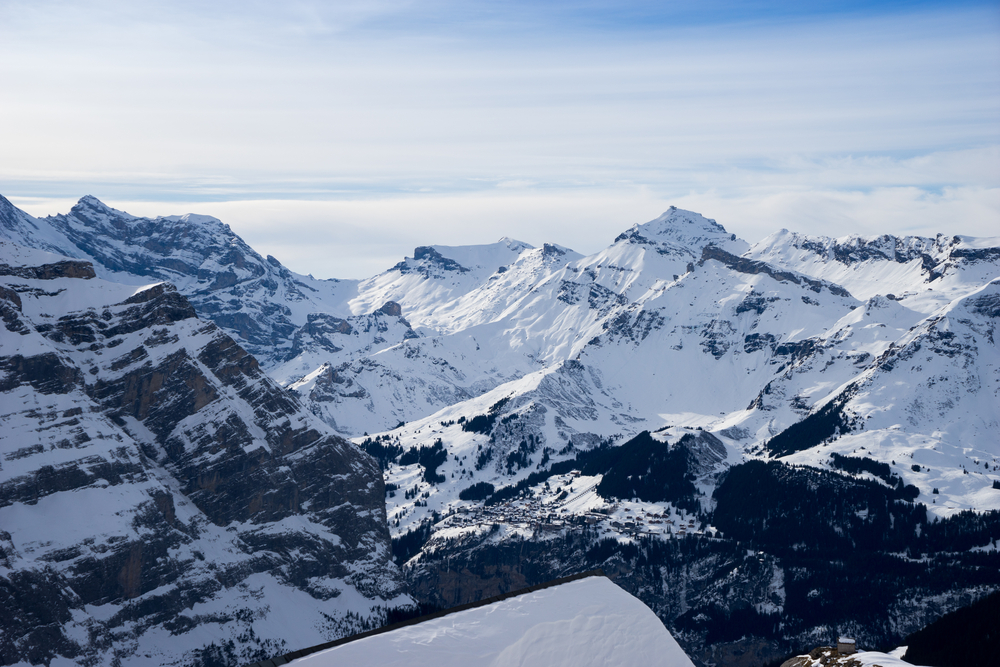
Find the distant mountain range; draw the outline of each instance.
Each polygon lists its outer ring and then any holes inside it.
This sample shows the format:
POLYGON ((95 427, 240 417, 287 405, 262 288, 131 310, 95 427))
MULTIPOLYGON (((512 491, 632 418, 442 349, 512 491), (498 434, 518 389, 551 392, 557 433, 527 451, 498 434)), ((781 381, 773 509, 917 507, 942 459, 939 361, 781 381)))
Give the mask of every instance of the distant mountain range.
POLYGON ((1000 586, 1000 348, 1000 237, 810 237, 782 230, 751 246, 697 213, 672 208, 653 221, 624 230, 606 249, 586 257, 555 243, 537 248, 506 238, 488 246, 424 246, 386 271, 366 280, 315 280, 258 255, 223 223, 207 216, 136 218, 86 196, 67 214, 36 220, 0 197, 0 304, 4 304, 0 505, 0 558, 12 611, 0 650, 8 664, 34 655, 97 656, 105 646, 117 646, 124 665, 150 651, 173 660, 254 660, 283 637, 308 644, 378 622, 386 607, 417 600, 448 606, 599 566, 655 610, 698 664, 758 664, 809 648, 830 628, 848 629, 862 642, 892 642, 1000 586), (58 614, 23 600, 38 581, 51 588, 58 614), (290 603, 301 621, 284 636, 270 619, 290 603), (47 521, 65 505, 96 508, 64 525, 47 521))

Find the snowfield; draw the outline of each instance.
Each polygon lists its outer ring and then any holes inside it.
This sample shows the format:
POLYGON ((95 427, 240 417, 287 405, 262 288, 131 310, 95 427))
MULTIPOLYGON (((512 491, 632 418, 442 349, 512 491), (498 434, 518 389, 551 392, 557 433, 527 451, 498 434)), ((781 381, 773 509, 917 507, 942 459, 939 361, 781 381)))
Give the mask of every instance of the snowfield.
POLYGON ((465 667, 472 665, 495 667, 694 667, 692 663, 658 618, 644 604, 603 577, 595 576, 573 581, 354 641, 292 661, 296 667, 365 667, 369 665, 409 667, 465 667))

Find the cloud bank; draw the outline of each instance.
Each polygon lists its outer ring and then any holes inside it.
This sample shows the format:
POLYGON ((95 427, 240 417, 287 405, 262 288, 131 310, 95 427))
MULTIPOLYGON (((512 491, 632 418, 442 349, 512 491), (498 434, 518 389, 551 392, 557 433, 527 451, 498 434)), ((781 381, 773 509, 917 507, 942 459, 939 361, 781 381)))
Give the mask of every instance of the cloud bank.
POLYGON ((36 214, 65 210, 65 201, 90 193, 131 212, 161 214, 195 211, 218 215, 254 244, 297 270, 325 277, 359 277, 386 268, 417 244, 487 242, 508 234, 532 243, 555 241, 584 252, 604 246, 622 228, 654 217, 671 204, 699 210, 751 241, 782 226, 812 233, 994 233, 1000 211, 1000 10, 988 4, 815 5, 808 11, 780 3, 622 4, 582 3, 522 4, 297 2, 162 6, 111 2, 5 4, 0 10, 0 123, 14 129, 2 144, 0 190, 36 214))

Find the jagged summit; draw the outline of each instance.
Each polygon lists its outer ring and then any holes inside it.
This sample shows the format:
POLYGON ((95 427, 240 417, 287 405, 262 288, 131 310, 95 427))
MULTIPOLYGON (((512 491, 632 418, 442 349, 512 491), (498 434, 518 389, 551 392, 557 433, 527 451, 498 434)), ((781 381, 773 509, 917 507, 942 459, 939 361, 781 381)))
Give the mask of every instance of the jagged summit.
POLYGON ((840 284, 861 300, 877 294, 891 294, 905 301, 907 306, 928 315, 962 293, 969 293, 996 275, 996 263, 1000 256, 1000 238, 937 235, 932 237, 880 235, 865 236, 849 235, 837 238, 807 235, 782 229, 757 243, 745 253, 746 257, 764 261, 783 268, 789 268, 840 284))
MULTIPOLYGON (((149 233, 148 226, 151 221, 161 225, 165 222, 173 223, 186 234, 202 237, 206 235, 221 235, 234 240, 238 238, 229 226, 214 216, 194 213, 188 213, 150 218, 132 215, 127 212, 111 207, 93 195, 85 195, 71 208, 70 215, 86 223, 97 226, 109 225, 123 233, 125 229, 139 226, 141 236, 149 233)), ((50 219, 58 219, 63 216, 50 216, 50 219)), ((126 237, 122 240, 132 240, 126 237)))
POLYGON ((514 250, 521 249, 519 250, 529 249, 534 247, 527 243, 507 236, 502 236, 496 243, 507 245, 506 246, 514 250))
POLYGON ((85 195, 79 199, 66 216, 59 215, 46 217, 47 220, 56 220, 71 217, 84 224, 103 230, 109 226, 117 229, 120 233, 140 222, 143 218, 112 207, 92 195, 85 195))
POLYGON ((179 215, 164 216, 159 219, 193 225, 217 226, 229 233, 232 233, 231 228, 216 217, 207 215, 190 213, 179 215))
POLYGON ((154 218, 135 216, 111 207, 90 195, 81 198, 68 213, 36 219, 5 201, 0 202, 0 239, 74 258, 91 261, 98 276, 131 284, 144 284, 153 280, 173 282, 194 304, 199 313, 239 337, 243 345, 268 367, 285 359, 297 328, 307 324, 309 314, 320 312, 343 316, 351 315, 346 303, 355 294, 358 281, 321 281, 292 273, 276 259, 264 259, 227 226, 215 217, 192 213, 154 218))
POLYGON ((504 237, 492 244, 461 246, 434 245, 430 246, 419 246, 414 249, 412 257, 405 258, 389 270, 404 273, 416 272, 427 278, 445 276, 443 272, 472 273, 477 276, 485 271, 487 275, 516 259, 523 251, 533 249, 531 245, 508 237, 504 237))
POLYGON ((570 248, 556 244, 548 243, 544 243, 542 251, 543 256, 563 256, 574 251, 570 248))
POLYGON ((116 213, 122 215, 128 215, 126 212, 120 211, 109 206, 96 197, 88 194, 81 197, 71 210, 76 211, 88 209, 111 213, 116 213))
POLYGON ((839 237, 813 236, 783 229, 770 235, 755 245, 755 252, 780 252, 788 248, 794 248, 810 251, 828 260, 836 261, 846 265, 871 260, 886 260, 905 263, 924 254, 939 255, 947 248, 958 243, 958 238, 947 237, 941 234, 934 237, 911 236, 899 237, 887 234, 879 235, 866 235, 850 234, 839 237))
POLYGON ((707 245, 716 245, 736 254, 744 252, 749 246, 733 234, 728 233, 722 225, 698 213, 672 206, 658 218, 643 224, 637 224, 615 238, 615 242, 624 241, 641 244, 667 244, 684 248, 699 254, 701 249, 707 245))

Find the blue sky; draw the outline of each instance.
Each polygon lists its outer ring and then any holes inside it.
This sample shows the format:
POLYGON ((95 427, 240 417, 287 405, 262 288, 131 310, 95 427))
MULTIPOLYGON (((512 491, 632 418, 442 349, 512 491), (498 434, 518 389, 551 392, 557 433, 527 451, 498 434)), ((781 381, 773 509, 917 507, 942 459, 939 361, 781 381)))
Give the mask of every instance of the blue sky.
POLYGON ((752 242, 782 227, 818 234, 1000 234, 1000 7, 996 3, 550 2, 178 2, 0 2, 0 123, 9 130, 0 146, 0 192, 34 214, 62 212, 85 193, 137 214, 211 213, 223 219, 260 251, 273 254, 293 269, 325 277, 364 277, 390 266, 418 244, 489 243, 506 234, 536 244, 553 241, 587 253, 603 247, 622 229, 654 217, 671 204, 700 211, 752 242))

